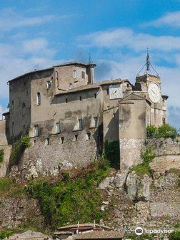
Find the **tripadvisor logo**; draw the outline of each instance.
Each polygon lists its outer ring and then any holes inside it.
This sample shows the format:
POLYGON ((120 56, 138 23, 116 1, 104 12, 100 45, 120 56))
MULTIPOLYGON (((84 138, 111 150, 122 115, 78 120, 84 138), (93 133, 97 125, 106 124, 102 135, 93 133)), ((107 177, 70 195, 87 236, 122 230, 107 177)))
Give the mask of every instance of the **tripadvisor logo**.
POLYGON ((141 227, 137 227, 135 230, 135 234, 138 235, 142 235, 143 233, 143 229, 141 227))

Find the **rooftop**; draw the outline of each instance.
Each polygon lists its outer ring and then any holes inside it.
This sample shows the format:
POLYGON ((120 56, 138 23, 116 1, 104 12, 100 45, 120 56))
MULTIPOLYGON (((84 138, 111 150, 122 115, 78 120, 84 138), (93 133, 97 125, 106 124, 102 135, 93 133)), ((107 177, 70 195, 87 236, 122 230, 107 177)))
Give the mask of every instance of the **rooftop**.
POLYGON ((58 65, 54 65, 54 66, 38 70, 31 71, 17 77, 8 81, 9 82, 19 79, 19 78, 27 76, 33 73, 37 73, 45 71, 54 69, 56 67, 69 66, 73 65, 78 66, 82 66, 86 67, 90 66, 94 67, 97 65, 94 63, 85 63, 74 61, 70 61, 72 62, 63 63, 58 65))

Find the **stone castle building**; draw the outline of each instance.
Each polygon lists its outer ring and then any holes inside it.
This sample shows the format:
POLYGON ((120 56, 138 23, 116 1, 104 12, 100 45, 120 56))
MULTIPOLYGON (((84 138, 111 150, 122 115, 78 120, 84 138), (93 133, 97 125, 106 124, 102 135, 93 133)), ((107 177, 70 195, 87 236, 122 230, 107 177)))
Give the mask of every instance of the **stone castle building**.
POLYGON ((167 96, 161 94, 161 81, 160 76, 149 74, 149 56, 147 56, 146 71, 142 76, 137 76, 135 85, 131 84, 127 79, 117 79, 98 82, 94 82, 94 71, 96 64, 90 63, 86 64, 78 62, 71 62, 64 64, 41 70, 30 72, 9 81, 9 97, 10 105, 9 112, 4 113, 5 120, 0 122, 0 127, 4 129, 8 144, 11 145, 25 134, 29 133, 32 142, 31 146, 25 153, 19 167, 23 169, 28 166, 31 170, 35 169, 40 172, 47 173, 56 173, 61 166, 81 166, 92 161, 102 154, 103 147, 106 140, 110 142, 119 141, 120 153, 120 165, 121 169, 125 169, 140 161, 140 152, 146 136, 146 126, 151 124, 158 126, 166 122, 166 104, 167 96))

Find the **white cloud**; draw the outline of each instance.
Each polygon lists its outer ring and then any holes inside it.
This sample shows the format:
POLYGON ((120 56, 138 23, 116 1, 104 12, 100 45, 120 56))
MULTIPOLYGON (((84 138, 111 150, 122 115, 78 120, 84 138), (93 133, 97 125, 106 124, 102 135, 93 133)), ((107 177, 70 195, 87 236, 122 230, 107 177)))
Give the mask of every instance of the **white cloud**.
POLYGON ((148 34, 140 33, 134 33, 131 29, 127 28, 120 28, 116 29, 113 29, 104 31, 100 31, 96 32, 83 36, 79 37, 78 40, 79 41, 81 46, 88 47, 96 47, 103 48, 101 47, 110 48, 124 48, 131 49, 135 51, 145 51, 143 50, 147 48, 147 46, 152 50, 168 51, 179 50, 180 48, 180 37, 168 36, 156 36, 148 34))
MULTIPOLYGON (((17 28, 31 26, 38 26, 46 23, 51 22, 57 19, 57 17, 53 15, 40 16, 36 17, 30 17, 24 16, 13 11, 13 9, 7 8, 9 9, 4 9, 0 11, 0 30, 3 31, 8 31, 17 28)), ((61 16, 64 17, 66 16, 61 16)))
POLYGON ((180 27, 180 11, 175 11, 177 12, 170 12, 165 14, 164 16, 157 19, 148 23, 147 23, 142 26, 148 26, 159 27, 163 26, 168 27, 166 26, 173 27, 180 27))

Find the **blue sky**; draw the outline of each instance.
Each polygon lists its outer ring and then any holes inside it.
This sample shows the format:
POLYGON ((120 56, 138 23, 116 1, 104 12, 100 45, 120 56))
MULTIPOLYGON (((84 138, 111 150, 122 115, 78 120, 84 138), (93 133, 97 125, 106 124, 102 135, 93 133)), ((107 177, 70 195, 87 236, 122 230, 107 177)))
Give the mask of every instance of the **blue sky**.
POLYGON ((96 69, 96 81, 105 80, 118 77, 129 80, 134 83, 136 75, 145 63, 146 51, 146 47, 149 47, 151 62, 161 78, 162 82, 162 93, 169 95, 168 106, 169 119, 170 123, 180 128, 180 0, 127 0, 48 0, 0 0, 0 79, 1 83, 0 94, 0 114, 4 111, 8 103, 8 87, 6 82, 11 79, 26 72, 36 69, 40 69, 64 62, 74 60, 88 62, 88 53, 91 53, 92 59, 98 65, 96 69))

